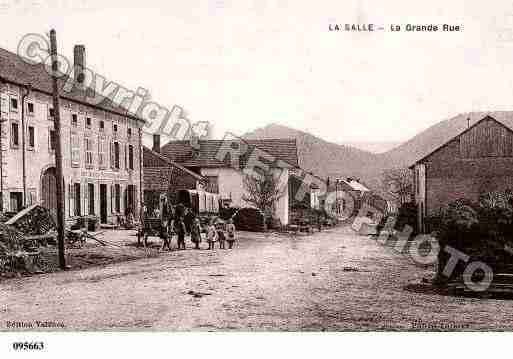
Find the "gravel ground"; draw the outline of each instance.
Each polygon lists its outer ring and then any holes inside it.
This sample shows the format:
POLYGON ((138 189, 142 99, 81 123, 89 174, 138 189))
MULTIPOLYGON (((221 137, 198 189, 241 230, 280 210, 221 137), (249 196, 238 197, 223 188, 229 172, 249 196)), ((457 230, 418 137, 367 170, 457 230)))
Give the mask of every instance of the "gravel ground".
POLYGON ((431 270, 416 267, 407 259, 380 245, 369 237, 358 236, 347 227, 340 227, 307 236, 291 236, 242 233, 235 250, 192 250, 167 252, 156 257, 82 269, 7 280, 0 283, 0 330, 13 330, 13 325, 19 329, 46 330, 63 326, 67 330, 257 330, 448 330, 513 329, 513 307, 508 300, 469 298, 438 295, 421 283, 422 278, 433 274, 431 270))

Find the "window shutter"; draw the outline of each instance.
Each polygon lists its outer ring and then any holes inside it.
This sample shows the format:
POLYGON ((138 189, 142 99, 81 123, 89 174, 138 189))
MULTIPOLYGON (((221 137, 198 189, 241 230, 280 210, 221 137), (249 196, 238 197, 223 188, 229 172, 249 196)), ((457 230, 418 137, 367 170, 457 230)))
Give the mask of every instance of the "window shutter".
POLYGON ((115 167, 114 149, 114 145, 113 142, 110 142, 110 167, 113 168, 115 167))
POLYGON ((0 118, 5 119, 7 119, 8 114, 9 110, 9 97, 7 94, 3 93, 1 93, 0 96, 0 106, 1 114, 0 118))
POLYGON ((111 194, 111 213, 113 213, 115 212, 115 208, 114 203, 115 193, 114 184, 111 184, 111 192, 110 190, 111 194))
POLYGON ((73 186, 71 182, 70 182, 68 186, 68 192, 69 212, 69 216, 73 216, 74 210, 74 204, 73 200, 74 196, 73 186))
POLYGON ((82 213, 84 213, 84 215, 86 215, 90 214, 89 212, 89 208, 88 204, 89 202, 89 198, 88 187, 87 189, 88 184, 87 183, 83 183, 83 199, 84 197, 83 203, 84 201, 83 207, 84 209, 82 213))
POLYGON ((124 149, 124 157, 125 169, 128 170, 128 163, 127 158, 128 152, 128 148, 127 144, 125 144, 124 149))
POLYGON ((124 153, 123 148, 124 148, 121 144, 121 142, 118 146, 119 150, 119 155, 118 153, 119 159, 119 169, 120 169, 124 168, 122 167, 123 161, 123 151, 124 153))

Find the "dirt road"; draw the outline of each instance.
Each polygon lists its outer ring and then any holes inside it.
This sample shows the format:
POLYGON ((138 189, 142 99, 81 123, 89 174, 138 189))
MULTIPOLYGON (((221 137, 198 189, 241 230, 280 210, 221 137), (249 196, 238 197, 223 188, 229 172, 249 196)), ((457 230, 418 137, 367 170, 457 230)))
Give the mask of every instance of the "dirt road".
POLYGON ((465 329, 513 329, 513 302, 504 300, 478 299, 444 296, 415 289, 427 272, 367 237, 356 236, 349 228, 337 228, 313 235, 294 238, 279 235, 244 234, 235 250, 192 250, 173 252, 157 257, 81 270, 56 273, 0 282, 0 330, 25 329, 40 330, 63 325, 67 330, 80 329, 239 330, 322 330, 465 329), (36 321, 45 323, 38 329, 36 321))

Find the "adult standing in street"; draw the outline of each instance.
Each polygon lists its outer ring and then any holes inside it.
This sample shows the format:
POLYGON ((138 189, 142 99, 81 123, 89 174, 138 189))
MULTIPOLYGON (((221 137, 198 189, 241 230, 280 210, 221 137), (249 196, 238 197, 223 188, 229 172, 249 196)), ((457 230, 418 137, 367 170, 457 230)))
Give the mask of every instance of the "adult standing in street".
POLYGON ((195 249, 200 249, 199 245, 201 241, 201 228, 200 219, 196 217, 193 222, 191 228, 191 240, 195 245, 195 249))
POLYGON ((236 229, 232 219, 230 218, 228 221, 227 228, 226 226, 228 237, 227 239, 228 243, 229 249, 232 249, 235 241, 235 235, 236 229))
POLYGON ((185 246, 185 240, 186 228, 183 219, 183 217, 179 217, 179 218, 176 224, 176 231, 177 235, 178 249, 186 249, 185 246))

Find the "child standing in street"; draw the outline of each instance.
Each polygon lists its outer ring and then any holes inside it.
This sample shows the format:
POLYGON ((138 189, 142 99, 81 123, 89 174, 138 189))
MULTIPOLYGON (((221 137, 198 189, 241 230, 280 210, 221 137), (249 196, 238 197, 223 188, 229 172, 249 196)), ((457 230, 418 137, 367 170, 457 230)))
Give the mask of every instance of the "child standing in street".
POLYGON ((230 218, 228 222, 227 229, 228 238, 227 238, 229 249, 232 249, 235 241, 235 233, 236 229, 232 219, 230 218))
POLYGON ((208 248, 209 250, 213 250, 217 235, 215 226, 214 225, 213 220, 211 220, 207 228, 207 241, 209 246, 208 248))
POLYGON ((217 235, 219 240, 220 246, 219 244, 220 249, 226 249, 225 246, 226 238, 223 226, 223 224, 219 222, 217 230, 217 235))

